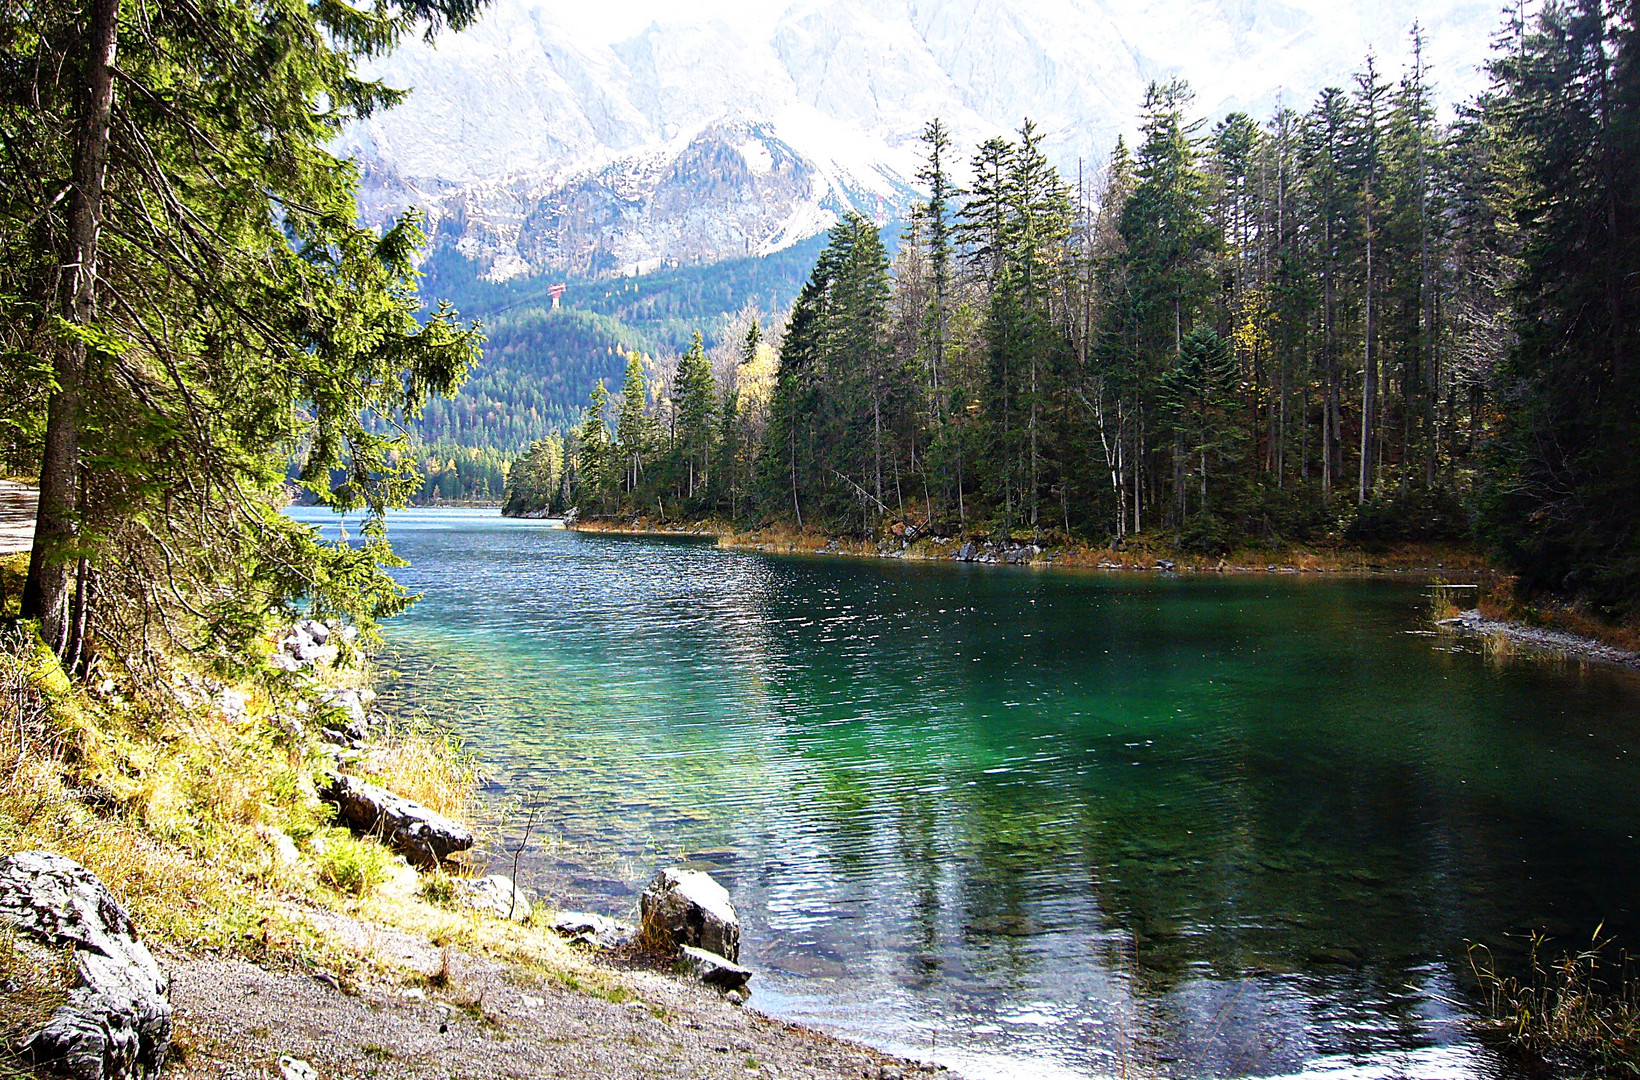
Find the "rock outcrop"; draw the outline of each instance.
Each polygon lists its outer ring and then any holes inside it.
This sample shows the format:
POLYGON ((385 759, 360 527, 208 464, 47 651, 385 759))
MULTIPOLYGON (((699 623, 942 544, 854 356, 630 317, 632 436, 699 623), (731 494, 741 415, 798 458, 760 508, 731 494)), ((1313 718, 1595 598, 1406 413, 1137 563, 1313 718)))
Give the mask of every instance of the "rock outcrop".
POLYGON ((473 834, 463 826, 424 806, 351 776, 334 774, 319 793, 322 800, 337 806, 337 820, 357 832, 376 836, 419 868, 433 869, 455 853, 470 849, 474 842, 473 834))
POLYGON ((709 951, 685 945, 680 951, 678 962, 680 967, 701 981, 725 991, 743 991, 753 974, 750 970, 709 951))
POLYGON ((313 667, 334 664, 340 653, 338 642, 331 640, 336 633, 324 623, 311 619, 305 619, 297 622, 289 629, 280 634, 275 644, 275 650, 268 663, 277 669, 294 672, 313 667))
POLYGON ((740 926, 737 914, 726 890, 707 874, 699 871, 673 867, 660 870, 639 899, 644 941, 652 947, 674 950, 692 947, 714 953, 730 962, 739 962, 740 926))
POLYGON ((608 950, 616 949, 629 942, 637 934, 637 928, 628 923, 595 914, 576 912, 559 912, 553 919, 552 928, 556 933, 574 943, 585 944, 608 950))
POLYGON ((82 1080, 142 1080, 159 1074, 171 1044, 172 1020, 168 977, 137 937, 132 920, 108 889, 87 869, 65 856, 30 850, 0 859, 0 919, 43 949, 72 947, 78 985, 42 1030, 32 1036, 24 1049, 39 1064, 82 1080))
POLYGON ((452 883, 457 901, 463 905, 499 919, 526 922, 536 901, 532 894, 516 886, 512 879, 504 875, 492 875, 481 879, 455 878, 452 883))

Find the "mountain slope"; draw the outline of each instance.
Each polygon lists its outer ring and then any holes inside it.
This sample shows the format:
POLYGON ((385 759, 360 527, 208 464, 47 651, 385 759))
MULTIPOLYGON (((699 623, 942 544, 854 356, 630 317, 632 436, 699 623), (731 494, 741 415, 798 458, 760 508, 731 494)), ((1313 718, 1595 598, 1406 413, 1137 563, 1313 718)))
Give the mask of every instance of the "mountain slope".
POLYGON ((655 24, 623 40, 605 41, 521 0, 501 0, 474 30, 429 44, 414 42, 384 61, 377 74, 414 92, 404 106, 350 127, 340 146, 364 165, 366 220, 379 221, 411 204, 427 208, 436 226, 496 279, 536 270, 589 276, 769 252, 816 234, 851 207, 886 220, 900 215, 913 197, 919 134, 927 118, 941 116, 964 146, 1034 118, 1051 154, 1067 174, 1107 153, 1117 134, 1131 129, 1146 83, 1177 74, 1192 80, 1206 115, 1237 107, 1263 114, 1279 99, 1301 108, 1323 83, 1343 83, 1374 44, 1386 71, 1397 72, 1415 18, 1425 22, 1428 57, 1450 97, 1470 92, 1497 18, 1494 0, 1388 0, 1349 7, 1312 0, 803 0, 767 26, 722 20, 655 24))

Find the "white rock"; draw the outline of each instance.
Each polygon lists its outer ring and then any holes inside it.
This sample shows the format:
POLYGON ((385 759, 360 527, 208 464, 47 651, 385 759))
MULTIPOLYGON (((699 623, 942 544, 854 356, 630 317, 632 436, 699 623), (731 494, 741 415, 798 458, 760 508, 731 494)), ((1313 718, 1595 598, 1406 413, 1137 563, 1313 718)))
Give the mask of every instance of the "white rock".
POLYGON ((686 945, 679 951, 679 966, 706 984, 730 991, 741 991, 754 974, 748 969, 728 960, 719 954, 686 945))
POLYGON ((318 1073, 313 1067, 303 1060, 287 1056, 279 1058, 282 1080, 318 1080, 318 1073))
POLYGON ((579 912, 560 912, 553 918, 552 929, 558 934, 572 941, 608 949, 617 948, 631 939, 636 934, 636 928, 630 924, 595 914, 579 912))
POLYGON ((740 927, 738 917, 727 891, 706 873, 678 867, 660 870, 641 896, 640 903, 644 936, 654 944, 673 949, 690 946, 706 950, 732 962, 739 959, 740 927))
POLYGON ((456 900, 463 905, 500 919, 526 922, 534 906, 534 895, 515 886, 513 881, 505 875, 493 875, 480 879, 453 879, 456 900))
POLYGON ((61 855, 29 850, 0 859, 0 916, 27 940, 55 949, 71 946, 79 984, 43 1029, 29 1037, 25 1047, 37 1063, 62 1070, 82 1080, 133 1080, 158 1074, 168 1053, 173 1026, 168 977, 138 938, 128 914, 108 890, 88 869, 61 855))

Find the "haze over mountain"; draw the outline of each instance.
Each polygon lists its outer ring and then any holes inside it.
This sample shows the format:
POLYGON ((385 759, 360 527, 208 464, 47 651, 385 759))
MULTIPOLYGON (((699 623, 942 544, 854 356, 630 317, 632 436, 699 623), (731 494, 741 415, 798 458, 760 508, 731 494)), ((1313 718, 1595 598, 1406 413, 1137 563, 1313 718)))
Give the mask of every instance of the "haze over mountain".
POLYGON ((1146 84, 1177 75, 1190 80, 1206 117, 1241 108, 1263 117, 1279 101, 1303 109, 1322 85, 1346 84, 1370 48, 1393 79, 1410 53, 1409 30, 1421 19, 1433 73, 1449 102, 1473 91, 1499 16, 1496 0, 1401 0, 1348 4, 1295 0, 807 0, 785 9, 736 5, 734 0, 673 8, 687 16, 619 37, 644 0, 609 0, 609 20, 555 14, 556 5, 500 0, 471 32, 407 46, 381 65, 379 75, 413 91, 405 105, 350 128, 341 145, 364 165, 366 219, 379 220, 411 204, 427 208, 439 232, 498 279, 537 269, 588 275, 776 251, 824 230, 848 207, 888 220, 914 199, 919 132, 936 115, 952 128, 964 158, 975 141, 1034 119, 1051 155, 1067 174, 1106 157, 1118 133, 1133 131, 1146 84))

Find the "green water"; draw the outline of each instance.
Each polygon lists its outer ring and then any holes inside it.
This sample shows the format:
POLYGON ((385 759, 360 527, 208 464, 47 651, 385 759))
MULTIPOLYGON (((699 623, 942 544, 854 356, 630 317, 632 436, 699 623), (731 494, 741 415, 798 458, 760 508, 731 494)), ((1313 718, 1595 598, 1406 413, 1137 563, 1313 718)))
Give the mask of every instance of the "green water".
POLYGON ((1476 643, 1424 633, 1424 587, 1409 581, 1276 577, 1204 579, 756 556, 695 544, 574 535, 463 510, 397 516, 390 532, 423 601, 393 627, 391 707, 450 720, 493 769, 493 794, 544 802, 549 840, 528 858, 528 881, 564 905, 624 914, 658 865, 681 858, 708 868, 730 888, 745 922, 745 957, 757 971, 754 1002, 767 1011, 940 1060, 974 1077, 1118 1076, 1128 1061, 1167 1075, 1492 1076, 1499 1069, 1464 1024, 1474 996, 1464 946, 1543 928, 1580 944, 1600 921, 1631 945, 1639 941, 1640 679, 1609 669, 1534 658, 1488 658, 1476 643))

